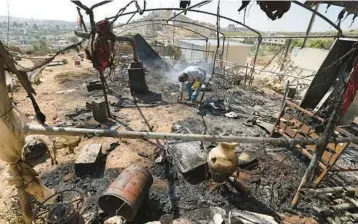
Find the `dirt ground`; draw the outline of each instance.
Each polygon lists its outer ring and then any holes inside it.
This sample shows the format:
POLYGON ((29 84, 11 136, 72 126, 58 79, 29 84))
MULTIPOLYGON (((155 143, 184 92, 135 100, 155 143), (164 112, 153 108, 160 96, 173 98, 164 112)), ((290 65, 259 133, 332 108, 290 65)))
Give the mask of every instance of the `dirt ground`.
MULTIPOLYGON (((112 138, 91 136, 82 138, 81 142, 75 149, 75 154, 70 154, 67 148, 59 150, 58 160, 59 164, 52 166, 49 157, 42 163, 35 166, 46 186, 60 190, 79 187, 79 183, 83 184, 82 189, 86 191, 88 197, 95 196, 101 193, 108 184, 114 178, 125 168, 133 164, 138 164, 149 167, 151 171, 163 169, 153 164, 155 147, 155 141, 124 139, 119 140, 112 138), (119 143, 113 150, 107 152, 103 177, 81 179, 74 174, 73 164, 78 154, 84 145, 89 143, 99 143, 103 145, 102 150, 105 154, 111 143, 119 143), (147 158, 139 155, 139 153, 147 153, 147 158)), ((72 55, 59 56, 56 60, 67 59, 69 64, 61 66, 47 67, 41 74, 41 84, 34 86, 37 93, 36 99, 42 111, 47 116, 47 124, 52 125, 63 126, 108 128, 117 125, 117 130, 132 130, 139 131, 148 130, 148 127, 140 115, 138 109, 132 106, 111 107, 117 119, 113 124, 99 124, 91 118, 91 114, 86 108, 86 102, 101 98, 101 92, 94 92, 88 93, 85 84, 99 78, 89 62, 84 62, 81 67, 75 67, 72 55)), ((184 125, 189 123, 195 124, 190 126, 193 132, 202 132, 203 128, 196 107, 170 102, 168 97, 166 103, 150 107, 141 107, 142 111, 153 130, 159 132, 171 132, 173 124, 179 123, 184 125)), ((6 164, 0 161, 0 182, 4 183, 0 191, 0 223, 21 223, 20 219, 15 216, 20 215, 15 188, 5 185, 6 164)), ((209 128, 208 133, 217 133, 228 132, 228 125, 232 131, 225 134, 256 134, 251 131, 246 133, 246 128, 241 122, 237 123, 229 121, 226 117, 216 117, 206 116, 209 128)), ((13 98, 19 110, 30 116, 34 114, 30 100, 26 98, 25 91, 19 86, 13 94, 13 98)), ((152 186, 158 192, 168 192, 169 185, 164 176, 154 175, 154 182, 152 186)), ((313 218, 290 215, 285 215, 282 223, 317 223, 313 218)), ((244 171, 240 177, 244 181, 255 184, 252 175, 245 175, 244 171)), ((110 88, 121 93, 121 88, 127 88, 122 86, 109 83, 110 88)), ((111 105, 116 105, 119 99, 111 95, 110 100, 111 105)), ((272 93, 271 95, 261 95, 263 99, 267 98, 280 99, 272 93)), ((262 136, 268 135, 261 129, 255 130, 262 136)), ((254 149, 250 146, 243 146, 242 149, 254 149)), ((123 105, 132 100, 127 97, 123 105)), ((157 87, 159 92, 165 87, 157 87)), ((274 114, 275 110, 265 112, 274 114)), ((210 189, 207 184, 203 189, 210 189)), ((290 197, 291 192, 283 197, 290 197)), ((124 92, 120 97, 125 98, 124 92)), ((263 110, 259 106, 256 110, 263 110)), ((286 201, 290 199, 280 198, 286 201)))

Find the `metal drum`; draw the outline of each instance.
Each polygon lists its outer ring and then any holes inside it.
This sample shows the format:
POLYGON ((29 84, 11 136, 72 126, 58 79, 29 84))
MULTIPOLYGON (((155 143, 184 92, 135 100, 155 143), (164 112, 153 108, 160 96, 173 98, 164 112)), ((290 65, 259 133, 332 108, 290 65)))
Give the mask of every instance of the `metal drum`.
POLYGON ((110 216, 116 216, 114 215, 122 216, 128 221, 132 221, 135 217, 139 209, 153 182, 153 179, 151 174, 147 168, 141 167, 136 165, 132 165, 124 170, 122 172, 109 186, 98 199, 98 205, 104 212, 110 216))

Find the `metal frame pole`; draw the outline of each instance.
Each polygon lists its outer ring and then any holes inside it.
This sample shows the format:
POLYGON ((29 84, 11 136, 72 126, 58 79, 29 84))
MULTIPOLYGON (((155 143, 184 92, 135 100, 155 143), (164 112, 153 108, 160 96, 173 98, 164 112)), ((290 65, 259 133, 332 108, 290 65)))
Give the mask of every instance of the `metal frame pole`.
MULTIPOLYGON (((83 128, 61 127, 55 127, 39 125, 25 125, 22 131, 27 134, 58 135, 56 136, 67 135, 80 136, 86 134, 93 134, 97 136, 118 138, 141 139, 153 139, 176 140, 197 141, 220 142, 234 142, 252 144, 264 144, 262 143, 271 144, 277 146, 300 145, 313 145, 318 143, 319 139, 297 138, 298 139, 276 138, 258 137, 236 136, 203 135, 199 134, 183 134, 171 133, 149 132, 125 131, 119 131, 107 129, 87 129, 83 128)), ((354 136, 352 137, 342 137, 334 139, 330 139, 328 143, 338 143, 347 142, 358 143, 358 137, 354 136)))

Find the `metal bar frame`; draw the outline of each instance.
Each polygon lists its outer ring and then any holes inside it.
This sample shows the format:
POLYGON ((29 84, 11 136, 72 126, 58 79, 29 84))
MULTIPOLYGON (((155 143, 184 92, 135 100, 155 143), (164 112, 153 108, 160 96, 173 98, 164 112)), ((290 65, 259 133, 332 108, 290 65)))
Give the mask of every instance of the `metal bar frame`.
MULTIPOLYGON (((316 144, 319 139, 299 138, 292 139, 284 138, 257 137, 239 136, 226 136, 212 135, 190 134, 167 133, 157 132, 148 132, 126 131, 121 131, 106 129, 89 129, 83 128, 61 127, 55 127, 33 124, 23 126, 22 133, 31 134, 58 135, 59 136, 66 135, 81 136, 85 134, 92 134, 99 136, 119 138, 140 139, 155 139, 176 140, 197 141, 220 142, 233 142, 253 144, 260 144, 265 143, 277 146, 304 145, 316 144)), ((349 142, 358 143, 358 137, 340 137, 336 139, 330 139, 328 143, 336 143, 349 142)))
POLYGON ((342 34, 342 31, 340 27, 334 23, 325 16, 320 13, 314 9, 311 8, 298 1, 292 1, 292 3, 295 3, 297 5, 301 6, 301 7, 306 9, 310 11, 318 16, 324 20, 336 29, 337 29, 338 33, 337 35, 339 38, 342 34))
MULTIPOLYGON (((338 36, 336 35, 305 35, 303 36, 275 36, 277 37, 269 36, 262 36, 263 39, 296 39, 313 38, 335 38, 338 36)), ((242 38, 257 38, 257 36, 228 36, 227 39, 242 38)), ((345 35, 341 34, 343 35, 339 37, 342 38, 357 38, 358 40, 358 36, 353 36, 345 35)))
MULTIPOLYGON (((116 26, 115 26, 112 28, 117 28, 122 27, 127 25, 138 24, 136 23, 153 22, 169 22, 165 19, 147 19, 149 20, 138 21, 134 21, 128 24, 124 24, 116 26)), ((185 21, 179 20, 170 20, 174 23, 174 27, 176 26, 175 23, 175 22, 189 24, 204 28, 214 32, 217 32, 217 30, 210 27, 199 24, 192 22, 185 21)), ((223 49, 222 54, 224 51, 224 50, 226 38, 225 34, 223 32, 219 32, 219 34, 221 34, 223 38, 223 49)), ((206 41, 208 41, 208 39, 206 36, 206 41)))
MULTIPOLYGON (((223 19, 225 19, 234 23, 238 24, 247 28, 261 37, 262 36, 260 32, 256 30, 249 26, 242 23, 237 20, 232 19, 228 17, 209 12, 203 11, 201 10, 187 9, 187 11, 199 13, 210 15, 217 17, 218 16, 223 19)), ((179 8, 152 8, 150 9, 146 9, 146 12, 159 11, 180 11, 183 9, 179 8)), ((120 15, 121 16, 129 15, 134 13, 138 11, 130 11, 132 12, 127 12, 120 15)))
MULTIPOLYGON (((124 26, 129 25, 140 23, 149 22, 167 22, 167 20, 165 19, 147 19, 149 20, 138 21, 134 21, 127 24, 123 24, 116 26, 112 27, 115 28, 119 28, 124 26)), ((192 22, 185 21, 179 20, 170 20, 173 22, 177 22, 187 24, 189 24, 204 28, 214 32, 217 32, 217 30, 207 26, 199 24, 192 22)), ((222 35, 223 39, 223 47, 225 44, 226 38, 227 38, 225 34, 222 32, 218 32, 222 35)), ((208 40, 208 38, 205 39, 208 40)))
POLYGON ((121 34, 127 31, 141 27, 150 25, 154 24, 152 25, 161 25, 166 26, 177 27, 182 29, 187 30, 200 36, 203 37, 204 40, 207 40, 208 38, 207 36, 203 35, 200 33, 191 29, 184 27, 176 25, 171 24, 161 23, 158 22, 158 23, 143 24, 136 26, 123 30, 117 34, 121 34))

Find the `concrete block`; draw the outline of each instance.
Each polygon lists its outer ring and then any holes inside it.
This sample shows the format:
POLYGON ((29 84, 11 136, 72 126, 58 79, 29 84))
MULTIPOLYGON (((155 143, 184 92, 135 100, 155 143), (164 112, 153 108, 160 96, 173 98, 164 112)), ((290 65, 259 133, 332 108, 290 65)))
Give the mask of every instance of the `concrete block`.
POLYGON ((99 161, 99 157, 101 153, 102 144, 86 144, 77 158, 75 162, 75 171, 76 175, 81 175, 90 174, 94 172, 95 171, 99 161))
POLYGON ((103 122, 107 120, 108 116, 107 109, 105 102, 106 101, 92 101, 92 110, 94 119, 99 122, 103 122))
POLYGON ((100 81, 92 81, 94 82, 90 82, 87 86, 87 87, 88 92, 91 92, 95 90, 102 90, 102 88, 103 90, 102 85, 100 81))

